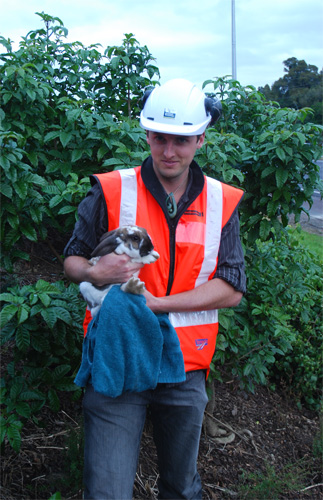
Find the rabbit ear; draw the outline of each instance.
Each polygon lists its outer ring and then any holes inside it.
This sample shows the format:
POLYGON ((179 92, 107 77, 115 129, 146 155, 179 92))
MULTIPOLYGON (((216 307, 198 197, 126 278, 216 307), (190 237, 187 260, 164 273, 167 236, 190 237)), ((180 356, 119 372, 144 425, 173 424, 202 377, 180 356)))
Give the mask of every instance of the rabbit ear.
POLYGON ((117 237, 116 230, 115 230, 108 232, 104 233, 100 239, 100 241, 96 248, 92 251, 91 257, 96 256, 101 256, 114 252, 120 241, 117 241, 117 237))

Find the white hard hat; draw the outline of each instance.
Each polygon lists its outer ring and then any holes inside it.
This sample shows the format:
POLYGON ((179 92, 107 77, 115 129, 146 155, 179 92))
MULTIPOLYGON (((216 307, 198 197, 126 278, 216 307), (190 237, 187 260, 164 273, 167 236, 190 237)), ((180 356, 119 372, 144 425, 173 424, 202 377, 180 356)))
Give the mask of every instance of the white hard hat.
POLYGON ((219 117, 221 113, 221 105, 218 100, 207 98, 205 94, 192 83, 184 79, 172 79, 161 86, 155 88, 144 96, 144 107, 140 115, 140 126, 146 130, 170 134, 191 136, 202 134, 211 121, 215 122, 219 117))

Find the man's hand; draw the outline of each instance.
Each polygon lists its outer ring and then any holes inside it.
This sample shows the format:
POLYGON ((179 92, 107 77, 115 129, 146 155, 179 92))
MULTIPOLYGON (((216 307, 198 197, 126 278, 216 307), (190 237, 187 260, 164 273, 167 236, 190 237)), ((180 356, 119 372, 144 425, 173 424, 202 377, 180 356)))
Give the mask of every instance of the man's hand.
POLYGON ((97 264, 93 266, 87 259, 77 256, 70 256, 65 259, 64 266, 65 275, 72 281, 76 283, 87 281, 97 286, 102 286, 115 283, 123 283, 127 281, 138 271, 145 265, 141 263, 135 263, 131 261, 130 257, 124 254, 119 255, 112 253, 101 257, 97 264))
POLYGON ((93 267, 91 275, 93 280, 92 283, 98 286, 101 286, 112 283, 125 283, 137 272, 142 268, 144 264, 130 261, 132 260, 128 255, 124 254, 119 255, 115 253, 111 253, 101 257, 97 264, 93 267))

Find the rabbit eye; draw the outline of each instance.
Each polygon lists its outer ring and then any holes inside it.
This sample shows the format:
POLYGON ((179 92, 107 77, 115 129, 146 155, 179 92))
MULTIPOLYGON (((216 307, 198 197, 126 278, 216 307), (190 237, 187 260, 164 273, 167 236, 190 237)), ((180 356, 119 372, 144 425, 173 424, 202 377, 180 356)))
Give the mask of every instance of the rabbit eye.
POLYGON ((139 241, 140 239, 138 235, 132 235, 132 238, 130 238, 134 241, 139 241))

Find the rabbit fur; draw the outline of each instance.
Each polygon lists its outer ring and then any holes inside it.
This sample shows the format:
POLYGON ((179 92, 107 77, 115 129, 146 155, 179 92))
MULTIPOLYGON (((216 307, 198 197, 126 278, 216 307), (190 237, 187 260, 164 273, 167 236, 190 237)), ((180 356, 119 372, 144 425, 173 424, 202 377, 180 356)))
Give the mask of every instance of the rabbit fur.
MULTIPOLYGON (((103 234, 98 245, 93 251, 89 262, 94 266, 102 256, 114 252, 118 254, 127 254, 133 262, 140 262, 145 264, 149 264, 155 262, 159 258, 159 254, 155 251, 151 240, 145 228, 135 226, 121 226, 115 230, 107 232, 103 234)), ((79 284, 81 294, 86 301, 93 317, 98 313, 105 297, 113 285, 107 285, 100 287, 94 286, 93 284, 84 281, 79 284)), ((145 289, 145 284, 135 275, 120 286, 121 290, 125 292, 136 294, 142 294, 145 289)))

